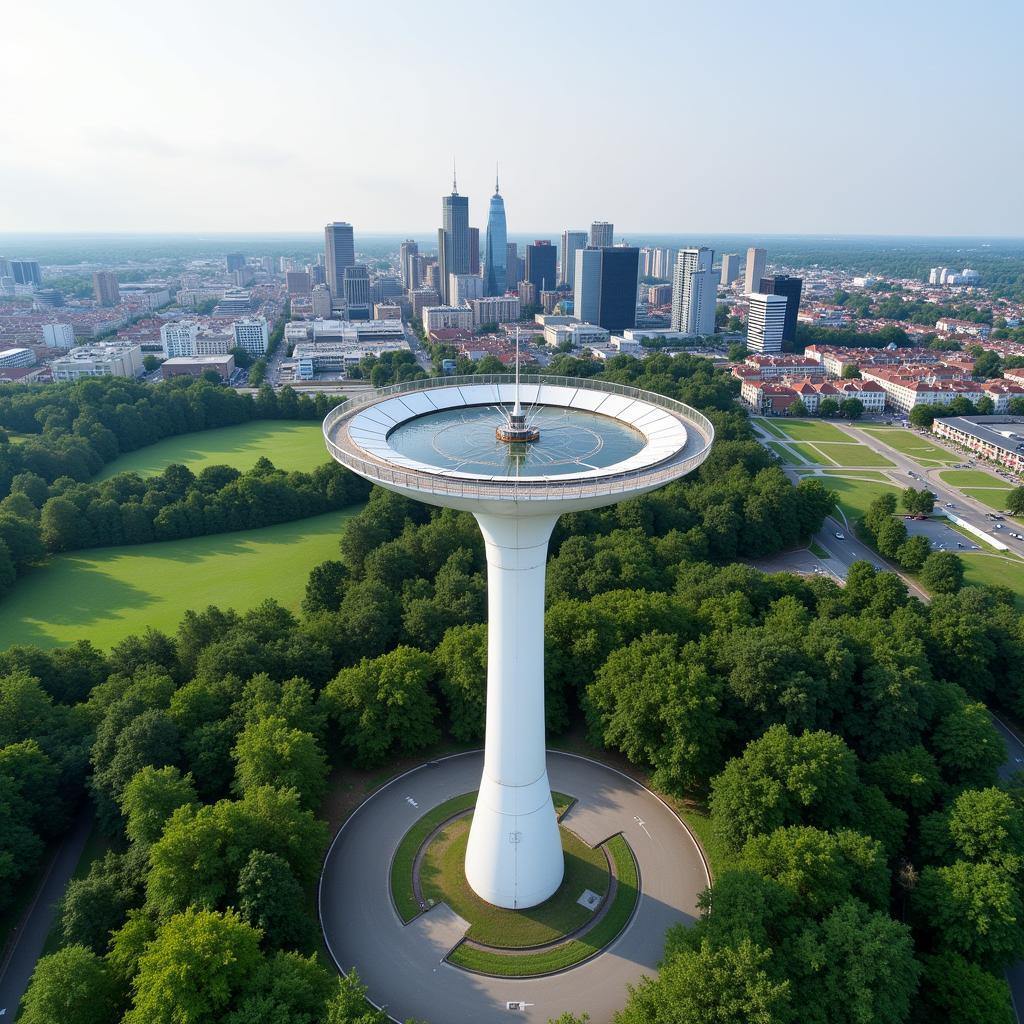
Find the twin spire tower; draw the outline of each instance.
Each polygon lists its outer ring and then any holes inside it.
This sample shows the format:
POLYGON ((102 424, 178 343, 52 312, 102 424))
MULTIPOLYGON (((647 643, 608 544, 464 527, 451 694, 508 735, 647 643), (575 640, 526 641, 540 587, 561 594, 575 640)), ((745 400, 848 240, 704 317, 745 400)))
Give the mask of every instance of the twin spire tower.
MULTIPOLYGON (((468 197, 459 194, 457 186, 457 171, 453 160, 452 194, 442 197, 442 225, 438 232, 439 267, 443 300, 447 303, 452 299, 451 276, 475 274, 480 260, 478 231, 469 226, 468 197)), ((483 250, 483 264, 484 294, 488 296, 503 296, 510 286, 508 270, 508 249, 504 202, 499 189, 498 171, 496 166, 495 191, 491 198, 483 250)))

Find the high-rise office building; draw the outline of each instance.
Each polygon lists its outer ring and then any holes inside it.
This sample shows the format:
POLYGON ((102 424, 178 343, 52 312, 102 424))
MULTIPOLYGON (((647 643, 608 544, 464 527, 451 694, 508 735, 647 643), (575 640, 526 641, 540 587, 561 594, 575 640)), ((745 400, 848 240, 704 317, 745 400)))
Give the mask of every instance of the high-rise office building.
POLYGON ((771 277, 761 279, 759 291, 764 294, 782 295, 786 297, 787 301, 785 321, 783 332, 783 341, 791 341, 795 340, 797 322, 802 291, 802 278, 778 274, 771 277))
POLYGON ((574 287, 575 277, 576 252, 587 246, 587 232, 567 230, 563 231, 561 238, 559 277, 559 284, 564 285, 571 289, 574 287))
POLYGON ((12 259, 7 261, 9 268, 9 276, 13 277, 15 285, 28 285, 41 286, 42 278, 39 261, 35 260, 12 259))
POLYGON ((412 266, 410 262, 410 258, 418 254, 418 243, 412 239, 407 239, 401 243, 399 254, 399 267, 403 288, 408 290, 417 286, 412 283, 412 266))
POLYGON ((673 283, 671 326, 673 330, 687 334, 705 336, 714 334, 718 276, 712 270, 714 252, 707 247, 681 249, 677 254, 673 283))
POLYGON ((345 269, 355 265, 353 228, 351 224, 346 222, 333 222, 325 226, 325 256, 327 283, 334 299, 339 300, 343 297, 343 288, 345 269))
POLYGON ((527 246, 525 280, 529 281, 534 287, 538 298, 542 291, 554 289, 557 278, 557 250, 549 240, 538 240, 527 246))
POLYGON ((739 254, 733 253, 727 253, 722 255, 720 282, 723 286, 728 286, 738 278, 739 274, 739 254))
POLYGON ((634 327, 635 323, 639 261, 639 251, 636 247, 618 246, 580 249, 576 253, 574 304, 574 314, 579 320, 604 327, 611 332, 634 327))
POLYGON ((312 283, 310 274, 304 271, 290 271, 286 273, 286 287, 289 295, 303 296, 307 296, 311 294, 312 283))
POLYGON ((611 222, 599 221, 592 222, 590 233, 590 245, 594 247, 613 246, 613 225, 611 222))
POLYGON ((762 248, 750 247, 747 251, 744 285, 744 294, 752 294, 757 292, 760 286, 760 281, 765 276, 766 258, 766 250, 762 248))
POLYGON ((747 347, 750 352, 763 353, 781 352, 788 299, 785 295, 767 294, 757 292, 749 294, 749 306, 747 322, 747 347))
POLYGON ((312 311, 314 318, 330 319, 332 314, 332 301, 329 288, 324 284, 313 285, 311 296, 312 311))
POLYGON ((326 266, 320 262, 312 264, 308 269, 312 286, 321 285, 326 285, 326 266))
POLYGON ((468 197, 459 195, 457 191, 457 181, 453 174, 453 190, 451 194, 442 198, 442 226, 438 232, 439 267, 439 282, 445 305, 450 303, 450 295, 448 289, 449 274, 469 274, 470 262, 470 247, 468 197))
POLYGON ((491 197, 485 238, 484 265, 484 296, 503 296, 509 286, 507 274, 508 262, 508 251, 506 217, 503 197, 500 195, 498 178, 496 174, 495 194, 491 197))
POLYGON ((525 272, 524 261, 518 254, 518 247, 517 243, 512 242, 507 245, 506 267, 507 285, 507 291, 516 291, 519 283, 524 277, 525 272))
POLYGON ((369 319, 371 300, 371 291, 367 267, 361 264, 355 264, 344 269, 343 288, 344 299, 348 307, 348 319, 369 319))
POLYGON ((120 296, 117 278, 111 271, 98 271, 93 274, 93 284, 94 296, 97 302, 104 306, 117 306, 120 300, 120 296))
POLYGON ((233 273, 246 267, 246 258, 244 253, 239 252, 227 253, 225 259, 226 269, 228 273, 233 273))
POLYGON ((469 227, 469 274, 479 276, 480 272, 480 233, 479 228, 473 227, 469 227))

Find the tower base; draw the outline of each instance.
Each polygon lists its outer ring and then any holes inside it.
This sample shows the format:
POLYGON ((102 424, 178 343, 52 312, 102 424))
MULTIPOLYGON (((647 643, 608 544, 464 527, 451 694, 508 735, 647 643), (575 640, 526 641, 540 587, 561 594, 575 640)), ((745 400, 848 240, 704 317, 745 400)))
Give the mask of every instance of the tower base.
POLYGON ((560 886, 564 872, 564 858, 546 770, 531 785, 515 787, 502 785, 489 777, 484 769, 468 842, 465 865, 467 881, 476 894, 489 903, 507 909, 523 909, 538 905, 552 896, 560 886))

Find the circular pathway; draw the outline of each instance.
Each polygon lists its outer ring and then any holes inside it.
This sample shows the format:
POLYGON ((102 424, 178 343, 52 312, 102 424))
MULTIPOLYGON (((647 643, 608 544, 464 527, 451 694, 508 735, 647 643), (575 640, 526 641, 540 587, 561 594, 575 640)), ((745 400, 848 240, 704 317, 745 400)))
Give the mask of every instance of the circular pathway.
POLYGON ((663 951, 665 931, 672 925, 694 921, 698 894, 709 884, 706 866, 695 841, 673 813, 652 793, 615 770, 588 759, 550 751, 546 762, 552 788, 578 798, 562 822, 592 846, 621 831, 630 844, 640 869, 641 893, 634 917, 615 941, 594 959, 560 974, 540 978, 504 979, 476 976, 446 963, 443 959, 462 937, 468 925, 441 903, 404 926, 392 906, 389 879, 391 856, 407 830, 432 807, 478 787, 484 758, 480 751, 432 762, 395 779, 360 806, 337 834, 327 854, 320 883, 319 912, 327 946, 339 970, 356 969, 374 1003, 385 1007, 396 1021, 415 1018, 438 1024, 485 1024, 509 1019, 509 1001, 530 1004, 512 1018, 541 1024, 567 1010, 590 1013, 592 1024, 608 1024, 627 999, 627 985, 656 970, 663 951))

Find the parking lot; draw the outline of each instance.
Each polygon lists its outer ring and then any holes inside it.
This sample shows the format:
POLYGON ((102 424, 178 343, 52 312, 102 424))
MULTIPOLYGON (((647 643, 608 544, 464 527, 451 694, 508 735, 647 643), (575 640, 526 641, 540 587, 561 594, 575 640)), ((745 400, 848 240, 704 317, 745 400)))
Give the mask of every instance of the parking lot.
POLYGON ((953 529, 947 524, 940 520, 930 520, 922 521, 911 519, 905 519, 908 534, 912 536, 924 536, 929 542, 932 550, 959 551, 979 551, 983 549, 975 541, 953 529))

